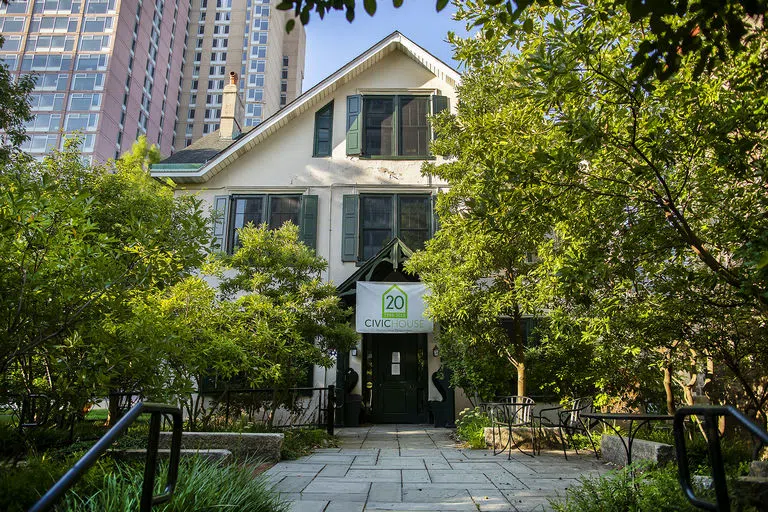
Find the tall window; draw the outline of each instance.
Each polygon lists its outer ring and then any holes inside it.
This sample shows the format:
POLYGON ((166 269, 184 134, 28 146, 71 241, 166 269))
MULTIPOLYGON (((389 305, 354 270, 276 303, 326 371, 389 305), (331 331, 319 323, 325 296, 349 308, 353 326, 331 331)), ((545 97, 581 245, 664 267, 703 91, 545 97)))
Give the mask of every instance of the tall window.
POLYGON ((288 221, 298 226, 301 204, 301 195, 259 195, 257 196, 235 196, 232 201, 232 220, 230 224, 230 251, 240 246, 237 230, 251 223, 256 226, 266 222, 270 229, 277 229, 288 221))
POLYGON ((422 249, 430 236, 432 220, 431 205, 431 199, 429 195, 391 195, 360 195, 360 259, 366 260, 374 256, 389 241, 395 236, 399 238, 412 250, 422 249))
POLYGON ((427 117, 430 113, 430 98, 426 96, 364 96, 363 101, 363 151, 365 155, 374 156, 424 156, 428 155, 429 128, 427 117))
POLYGON ((313 156, 318 157, 330 156, 332 148, 332 135, 333 113, 333 101, 316 112, 315 119, 315 128, 314 141, 313 156))

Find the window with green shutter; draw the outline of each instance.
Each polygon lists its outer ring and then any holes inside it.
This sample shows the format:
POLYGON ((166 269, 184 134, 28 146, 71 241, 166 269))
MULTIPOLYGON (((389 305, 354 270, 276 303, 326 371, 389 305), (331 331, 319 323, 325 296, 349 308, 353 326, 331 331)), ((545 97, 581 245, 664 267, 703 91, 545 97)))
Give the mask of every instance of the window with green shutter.
POLYGON ((372 158, 429 158, 429 143, 432 134, 428 120, 429 115, 448 109, 448 100, 446 96, 408 95, 355 95, 347 97, 347 154, 366 156, 372 158))
POLYGON ((386 243, 396 236, 406 244, 410 249, 415 250, 423 249, 425 243, 432 235, 432 215, 431 196, 427 194, 360 194, 359 203, 360 216, 359 221, 360 229, 359 259, 365 261, 376 255, 386 243))
POLYGON ((316 249, 317 213, 318 200, 316 195, 285 194, 274 195, 260 194, 249 195, 217 196, 215 207, 217 212, 228 206, 229 214, 223 218, 227 221, 221 225, 215 223, 214 230, 214 237, 221 237, 221 246, 226 247, 229 254, 240 247, 237 230, 249 224, 257 226, 266 223, 270 229, 276 229, 280 227, 286 222, 291 222, 299 227, 300 239, 305 245, 316 249))
POLYGON ((333 102, 331 102, 316 112, 315 117, 314 138, 313 157, 326 157, 331 155, 332 149, 332 136, 333 114, 333 102))

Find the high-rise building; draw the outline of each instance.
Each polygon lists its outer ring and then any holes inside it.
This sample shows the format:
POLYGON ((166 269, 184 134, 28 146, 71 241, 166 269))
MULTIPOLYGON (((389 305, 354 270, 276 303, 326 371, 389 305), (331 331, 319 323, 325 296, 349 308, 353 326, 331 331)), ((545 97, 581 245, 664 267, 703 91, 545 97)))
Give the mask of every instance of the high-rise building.
POLYGON ((285 32, 286 21, 295 14, 291 11, 279 11, 267 0, 192 0, 190 15, 190 40, 187 48, 179 115, 176 128, 176 150, 185 147, 201 137, 218 129, 221 115, 222 96, 230 71, 240 74, 239 88, 244 104, 244 126, 255 126, 301 94, 306 38, 303 26, 298 22, 290 33, 285 32))
POLYGON ((95 161, 104 161, 129 149, 138 136, 144 135, 166 155, 171 153, 176 142, 175 126, 179 108, 184 53, 188 40, 189 0, 12 0, 0 4, 0 32, 6 40, 0 51, 0 58, 14 74, 37 73, 37 84, 31 98, 35 118, 27 126, 29 139, 22 148, 34 156, 43 156, 53 148, 61 147, 65 138, 74 131, 82 134, 84 156, 95 161))

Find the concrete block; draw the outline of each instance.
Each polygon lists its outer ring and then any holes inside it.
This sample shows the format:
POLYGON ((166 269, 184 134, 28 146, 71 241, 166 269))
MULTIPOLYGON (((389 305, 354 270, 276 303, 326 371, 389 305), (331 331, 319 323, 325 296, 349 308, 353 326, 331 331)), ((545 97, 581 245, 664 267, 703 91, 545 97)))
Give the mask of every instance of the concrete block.
MULTIPOLYGON (((675 460, 675 449, 673 445, 638 439, 633 440, 632 457, 633 462, 644 460, 650 461, 656 464, 663 464, 675 460)), ((617 436, 604 434, 601 439, 601 448, 602 456, 605 461, 624 466, 627 462, 627 454, 621 439, 617 436)), ((625 438, 623 442, 628 443, 628 439, 625 438)))
MULTIPOLYGON (((230 451, 234 457, 239 458, 247 457, 271 461, 279 461, 281 449, 284 437, 283 433, 242 433, 220 432, 182 432, 182 449, 225 449, 230 451)), ((159 442, 160 448, 170 448, 172 432, 161 432, 159 442)))
MULTIPOLYGON (((557 427, 545 427, 541 429, 534 427, 537 442, 541 441, 541 447, 545 448, 562 449, 563 445, 560 441, 560 435, 557 427)), ((513 446, 516 445, 530 448, 531 444, 531 431, 530 427, 517 427, 512 429, 512 434, 513 446)), ((507 441, 509 437, 509 429, 502 427, 495 427, 496 449, 500 449, 505 446, 508 446, 507 441)), ((483 433, 485 436, 485 441, 488 446, 494 447, 494 427, 485 427, 483 433)))
POLYGON ((760 460, 758 461, 752 461, 750 464, 749 475, 747 476, 768 478, 768 461, 760 460))
POLYGON ((737 478, 732 484, 731 496, 735 496, 739 505, 739 510, 741 510, 741 506, 753 506, 759 511, 768 511, 768 478, 762 477, 746 476, 737 478))

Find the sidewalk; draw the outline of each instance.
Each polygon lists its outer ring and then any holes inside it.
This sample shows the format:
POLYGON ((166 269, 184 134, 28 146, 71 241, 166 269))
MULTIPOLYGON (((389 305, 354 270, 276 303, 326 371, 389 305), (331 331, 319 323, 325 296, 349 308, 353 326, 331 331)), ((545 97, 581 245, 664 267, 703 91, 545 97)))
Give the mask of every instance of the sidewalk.
POLYGON ((594 476, 609 470, 590 453, 570 454, 567 462, 561 452, 545 452, 533 458, 514 451, 509 461, 506 453, 494 457, 492 451, 460 449, 448 436, 451 430, 415 425, 378 425, 367 427, 338 429, 337 434, 342 441, 341 448, 321 449, 312 455, 295 461, 282 461, 266 473, 284 499, 291 502, 295 512, 421 511, 550 511, 548 499, 564 493, 565 489, 577 485, 579 476, 594 476))

